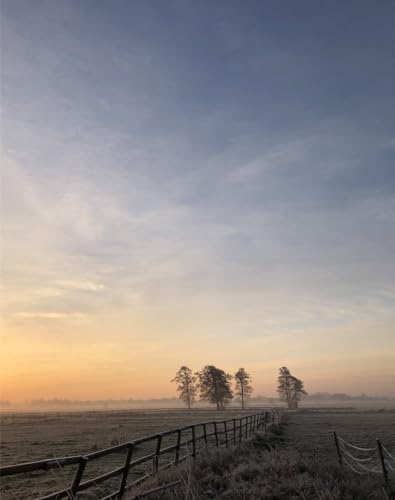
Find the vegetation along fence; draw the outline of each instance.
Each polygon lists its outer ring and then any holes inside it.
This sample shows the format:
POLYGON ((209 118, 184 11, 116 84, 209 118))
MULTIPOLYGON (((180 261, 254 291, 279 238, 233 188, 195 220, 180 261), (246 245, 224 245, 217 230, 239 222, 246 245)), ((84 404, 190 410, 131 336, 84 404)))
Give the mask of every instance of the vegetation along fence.
POLYGON ((232 419, 221 421, 204 422, 175 429, 123 443, 101 450, 95 451, 82 455, 54 458, 32 462, 0 467, 0 477, 33 472, 61 468, 68 466, 75 466, 74 475, 68 475, 71 480, 69 486, 40 498, 40 500, 57 500, 63 498, 73 499, 80 492, 97 486, 104 482, 111 482, 110 493, 107 486, 104 498, 100 492, 101 500, 121 499, 126 491, 138 485, 159 471, 176 465, 190 457, 195 458, 199 452, 207 448, 234 445, 251 436, 255 430, 268 430, 280 417, 280 413, 276 411, 264 411, 259 413, 232 419), (89 465, 90 463, 110 455, 114 457, 107 465, 114 464, 114 460, 121 465, 109 471, 93 477, 89 465), (116 484, 113 479, 118 477, 116 484), (138 477, 133 479, 133 475, 138 477))
POLYGON ((339 436, 334 431, 334 439, 340 465, 347 467, 357 474, 382 474, 388 487, 391 475, 395 479, 395 458, 377 438, 375 447, 360 447, 348 442, 339 436))

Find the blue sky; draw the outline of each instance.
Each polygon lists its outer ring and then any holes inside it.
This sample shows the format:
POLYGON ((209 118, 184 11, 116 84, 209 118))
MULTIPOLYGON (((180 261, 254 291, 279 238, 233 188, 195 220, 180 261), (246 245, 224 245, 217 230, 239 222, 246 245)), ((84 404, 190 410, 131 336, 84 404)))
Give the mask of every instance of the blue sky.
MULTIPOLYGON (((291 364, 310 375, 304 356, 291 352, 284 361, 279 353, 284 337, 324 364, 322 339, 349 335, 350 345, 339 344, 325 360, 328 374, 339 354, 348 351, 347 362, 362 370, 358 356, 374 356, 374 366, 386 366, 371 391, 391 391, 394 374, 388 356, 394 354, 393 325, 394 265, 393 4, 389 1, 256 1, 241 2, 133 1, 37 1, 3 0, 1 8, 1 40, 3 224, 4 343, 23 360, 25 343, 43 341, 46 360, 65 345, 65 331, 71 345, 84 332, 88 339, 108 348, 114 342, 132 349, 141 344, 141 357, 151 362, 153 345, 168 371, 189 360, 188 347, 170 355, 171 346, 185 336, 192 342, 199 338, 240 350, 240 338, 263 343, 267 337, 279 338, 272 360, 291 364), (112 333, 100 331, 104 323, 112 333)), ((253 348, 247 349, 241 363, 252 365, 258 380, 263 370, 253 348)), ((126 362, 117 349, 109 355, 118 370, 126 362)), ((213 361, 233 364, 231 353, 213 361)), ((363 390, 365 386, 354 384, 350 390, 363 390)))

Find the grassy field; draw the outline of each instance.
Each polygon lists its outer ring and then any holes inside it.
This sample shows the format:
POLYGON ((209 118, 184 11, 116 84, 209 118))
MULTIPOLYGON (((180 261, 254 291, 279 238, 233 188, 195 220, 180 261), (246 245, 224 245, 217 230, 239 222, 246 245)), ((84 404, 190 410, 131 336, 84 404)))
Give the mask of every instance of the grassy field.
POLYGON ((348 442, 355 443, 363 447, 375 446, 377 438, 382 440, 386 447, 395 450, 395 411, 390 409, 381 411, 373 410, 331 409, 314 409, 310 410, 304 409, 289 414, 290 419, 285 432, 291 447, 309 457, 315 458, 320 461, 336 458, 333 435, 334 430, 348 442))
MULTIPOLYGON (((47 457, 72 455, 104 448, 116 443, 133 439, 180 426, 207 420, 229 418, 240 415, 240 411, 229 410, 222 414, 215 411, 205 410, 162 410, 160 411, 132 411, 43 414, 29 414, 1 415, 1 455, 3 465, 25 461, 39 460, 47 457)), ((393 410, 378 410, 327 409, 304 409, 289 413, 287 418, 288 422, 284 429, 282 449, 276 460, 279 468, 275 474, 275 478, 294 461, 306 460, 313 468, 332 464, 335 468, 337 459, 332 434, 334 430, 346 440, 362 446, 374 446, 376 438, 380 438, 389 450, 395 451, 395 414, 393 410)), ((64 469, 26 474, 21 477, 3 478, 0 491, 2 499, 29 499, 69 484, 74 469, 69 471, 64 469)), ((92 469, 91 474, 107 471, 123 463, 124 458, 111 455, 111 463, 105 458, 92 469)), ((228 461, 233 462, 232 455, 245 457, 244 466, 248 483, 248 454, 252 452, 247 447, 242 454, 227 450, 228 461)), ((267 462, 264 474, 268 474, 273 456, 260 456, 259 462, 263 468, 263 459, 267 462)), ((236 477, 239 471, 238 464, 234 464, 236 477)), ((77 498, 96 498, 93 496, 83 495, 77 498)), ((231 498, 229 491, 226 496, 218 498, 231 498)), ((353 476, 348 476, 340 480, 348 480, 353 476)), ((249 409, 247 413, 252 413, 256 410, 249 409)), ((236 490, 240 489, 239 478, 236 490)), ((200 498, 216 498, 208 496, 200 498)), ((376 483, 370 486, 376 488, 376 483)), ((246 496, 241 498, 254 498, 246 496)), ((273 498, 269 496, 261 498, 273 498)))
MULTIPOLYGON (((252 413, 259 410, 250 409, 244 412, 236 409, 229 409, 225 412, 218 412, 214 410, 195 409, 191 411, 184 410, 110 411, 59 413, 4 414, 0 416, 1 428, 1 464, 6 465, 55 457, 61 457, 86 453, 149 435, 194 423, 217 419, 221 420, 252 413)), ((23 498, 27 500, 35 498, 40 494, 48 493, 69 485, 76 468, 72 466, 62 469, 30 473, 19 476, 7 477, 2 480, 0 487, 0 495, 3 500, 23 498)), ((91 463, 84 476, 86 480, 124 464, 124 454, 109 456, 91 463)), ((119 478, 107 482, 103 492, 112 491, 119 482, 119 478)), ((140 468, 136 472, 143 474, 144 470, 140 468)), ((144 454, 144 446, 139 453, 144 454)))
MULTIPOLYGON (((181 468, 172 470, 144 485, 140 491, 177 483, 171 488, 149 496, 151 500, 250 500, 310 499, 325 500, 388 500, 391 496, 385 485, 382 474, 357 474, 346 468, 341 468, 338 463, 332 433, 335 430, 349 441, 368 447, 374 446, 376 437, 382 439, 391 451, 395 452, 394 412, 350 411, 332 409, 290 412, 285 417, 285 422, 268 434, 257 433, 251 441, 243 443, 240 447, 221 450, 214 450, 181 468)), ((393 489, 395 477, 392 477, 391 483, 393 489)))

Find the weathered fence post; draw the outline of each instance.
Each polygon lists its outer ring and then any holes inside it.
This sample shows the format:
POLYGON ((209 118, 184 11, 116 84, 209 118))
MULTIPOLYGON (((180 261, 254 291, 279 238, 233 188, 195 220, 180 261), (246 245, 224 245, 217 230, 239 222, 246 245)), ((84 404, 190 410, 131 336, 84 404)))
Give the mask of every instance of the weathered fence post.
POLYGON ((225 442, 225 446, 228 447, 228 434, 227 421, 225 421, 223 422, 224 426, 225 442))
POLYGON ((203 423, 203 434, 206 448, 208 445, 207 432, 206 423, 203 423))
POLYGON ((388 480, 388 472, 385 463, 383 451, 381 441, 378 439, 377 438, 377 443, 379 454, 383 472, 384 479, 387 486, 389 485, 388 480))
POLYGON ((118 499, 121 500, 123 496, 125 490, 127 478, 128 476, 130 464, 133 452, 134 445, 131 441, 128 446, 127 456, 126 456, 123 473, 122 473, 120 486, 118 494, 118 499))
POLYGON ((340 448, 338 440, 337 433, 335 432, 333 432, 335 442, 336 450, 337 448, 338 459, 340 466, 343 466, 342 457, 340 448))
POLYGON ((75 496, 78 490, 79 485, 81 481, 83 473, 87 464, 88 460, 86 457, 82 456, 81 455, 79 463, 78 468, 74 477, 72 485, 70 491, 73 497, 74 496, 75 496))
POLYGON ((191 426, 192 438, 192 457, 195 458, 196 458, 196 440, 195 425, 193 425, 191 426))
POLYGON ((233 443, 236 444, 236 439, 237 435, 236 428, 236 420, 234 417, 233 422, 233 443))
POLYGON ((177 465, 179 461, 180 452, 181 436, 181 429, 177 429, 177 439, 175 453, 175 457, 174 464, 177 465))
POLYGON ((239 421, 239 443, 243 442, 242 441, 242 420, 244 419, 240 418, 239 421))
POLYGON ((157 437, 157 441, 155 455, 153 459, 153 471, 154 473, 158 471, 159 467, 159 461, 160 451, 162 439, 162 435, 158 433, 157 437))
POLYGON ((216 421, 212 422, 214 423, 214 429, 216 444, 217 447, 219 447, 218 432, 217 427, 217 423, 216 421))

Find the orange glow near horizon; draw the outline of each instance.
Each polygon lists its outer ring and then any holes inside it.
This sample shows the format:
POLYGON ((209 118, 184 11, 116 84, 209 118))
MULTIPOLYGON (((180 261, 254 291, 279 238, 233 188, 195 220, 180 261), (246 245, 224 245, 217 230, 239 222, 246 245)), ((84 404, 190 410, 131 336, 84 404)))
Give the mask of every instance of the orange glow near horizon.
MULTIPOLYGON (((368 327, 365 336, 361 336, 360 325, 355 325, 355 331, 348 329, 345 337, 343 329, 310 333, 291 334, 244 339, 242 351, 238 339, 234 342, 209 335, 200 335, 197 342, 173 329, 172 338, 167 341, 160 341, 157 332, 146 330, 143 335, 130 336, 125 329, 109 335, 99 326, 80 324, 54 326, 48 319, 33 333, 15 325, 7 329, 2 342, 1 359, 2 399, 18 402, 34 399, 49 399, 56 398, 79 400, 110 399, 144 399, 176 396, 175 387, 170 381, 179 365, 186 364, 196 371, 206 364, 215 364, 232 374, 242 365, 252 374, 255 395, 275 396, 278 367, 285 365, 304 381, 308 392, 342 392, 354 394, 394 395, 392 354, 384 349, 373 349, 368 327), (56 328, 71 328, 67 338, 56 339, 56 328), (358 348, 351 356, 350 351, 355 335, 360 339, 358 348)), ((374 325, 383 329, 391 327, 390 322, 374 325)))

